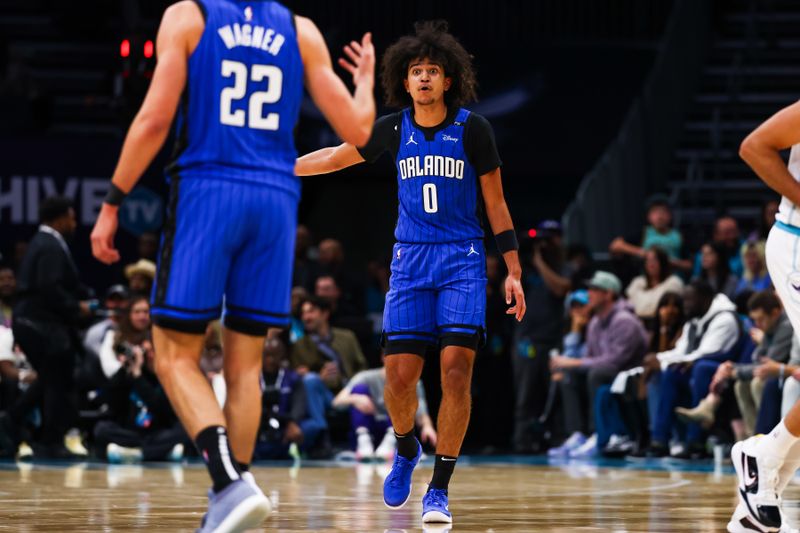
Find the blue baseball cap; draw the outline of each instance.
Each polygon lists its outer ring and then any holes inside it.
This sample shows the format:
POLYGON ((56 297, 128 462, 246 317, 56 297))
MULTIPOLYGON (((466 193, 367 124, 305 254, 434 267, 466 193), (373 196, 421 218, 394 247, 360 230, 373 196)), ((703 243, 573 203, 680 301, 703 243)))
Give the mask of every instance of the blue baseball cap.
POLYGON ((570 307, 575 304, 583 306, 589 304, 589 295, 587 290, 581 289, 569 293, 566 299, 566 303, 568 307, 570 307))

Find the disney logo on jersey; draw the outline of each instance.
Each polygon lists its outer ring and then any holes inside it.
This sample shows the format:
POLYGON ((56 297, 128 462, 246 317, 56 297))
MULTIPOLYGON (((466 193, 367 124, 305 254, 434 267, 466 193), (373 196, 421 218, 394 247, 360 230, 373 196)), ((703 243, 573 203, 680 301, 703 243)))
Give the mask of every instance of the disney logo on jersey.
POLYGON ((401 178, 403 180, 416 177, 426 177, 437 176, 447 178, 451 178, 462 180, 464 176, 465 162, 460 159, 436 155, 425 155, 421 162, 420 156, 414 156, 398 160, 398 165, 401 178))
POLYGON ((459 138, 453 137, 447 134, 443 134, 442 137, 442 141, 446 141, 457 142, 459 141, 459 138))
MULTIPOLYGON (((217 32, 220 37, 223 41, 227 49, 243 46, 262 50, 274 56, 277 56, 286 40, 283 34, 277 33, 272 29, 257 25, 233 23, 219 28, 217 32)), ((252 17, 252 8, 245 8, 245 17, 248 17, 248 9, 250 9, 249 16, 252 17)))

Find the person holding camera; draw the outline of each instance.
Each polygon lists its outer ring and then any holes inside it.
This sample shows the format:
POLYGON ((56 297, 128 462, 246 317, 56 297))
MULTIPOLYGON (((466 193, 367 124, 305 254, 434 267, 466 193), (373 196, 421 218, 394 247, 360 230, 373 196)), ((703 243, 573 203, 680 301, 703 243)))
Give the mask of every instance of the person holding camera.
POLYGON ((302 377, 288 366, 287 347, 279 338, 267 338, 263 352, 262 391, 262 416, 254 456, 258 459, 285 459, 292 454, 291 449, 293 444, 304 451, 313 447, 319 435, 326 427, 308 415, 308 406, 305 388, 302 377))
POLYGON ((188 438, 172 409, 168 399, 156 376, 154 368, 154 352, 150 334, 150 307, 146 296, 137 296, 132 299, 127 313, 123 318, 118 332, 109 331, 100 352, 105 371, 115 368, 105 392, 110 415, 109 419, 100 421, 94 428, 95 445, 105 452, 109 462, 132 462, 170 459, 174 461, 181 460, 188 438), (109 347, 116 361, 116 366, 109 365, 109 347), (110 345, 106 341, 109 337, 113 338, 110 345))
POLYGON ((539 418, 545 408, 550 375, 548 355, 551 350, 559 346, 563 330, 563 319, 564 299, 571 289, 570 268, 565 264, 560 223, 551 220, 540 223, 537 228, 523 276, 524 290, 531 304, 521 322, 515 324, 512 364, 514 379, 515 405, 515 425, 513 439, 514 450, 519 453, 537 452, 536 429, 539 418))

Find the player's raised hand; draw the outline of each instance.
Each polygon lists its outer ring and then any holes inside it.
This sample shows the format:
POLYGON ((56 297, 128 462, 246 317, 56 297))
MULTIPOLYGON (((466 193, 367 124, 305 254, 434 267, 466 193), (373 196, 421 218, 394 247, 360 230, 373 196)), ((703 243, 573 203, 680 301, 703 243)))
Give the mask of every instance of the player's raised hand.
POLYGON ((521 321, 526 311, 526 304, 524 294, 520 280, 512 276, 508 276, 505 281, 506 304, 511 305, 512 301, 514 301, 514 305, 506 311, 508 315, 515 315, 516 321, 521 321))
POLYGON ((349 60, 341 57, 338 61, 339 65, 350 73, 353 77, 353 83, 357 86, 363 83, 368 82, 374 85, 375 50, 371 38, 371 33, 367 32, 363 37, 361 42, 353 41, 344 47, 345 54, 349 60))
POLYGON ((118 251, 114 247, 114 238, 118 225, 118 207, 114 207, 104 203, 90 237, 92 248, 92 252, 95 258, 108 265, 119 261, 120 255, 118 251))

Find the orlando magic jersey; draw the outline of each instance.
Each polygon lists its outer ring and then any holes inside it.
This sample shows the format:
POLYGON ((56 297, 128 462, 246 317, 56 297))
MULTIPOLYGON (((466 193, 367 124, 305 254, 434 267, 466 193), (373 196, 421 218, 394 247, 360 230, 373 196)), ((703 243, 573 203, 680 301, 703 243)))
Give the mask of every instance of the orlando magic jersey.
POLYGON ((173 162, 168 169, 170 176, 178 173, 183 177, 204 177, 243 181, 277 187, 299 195, 300 184, 294 174, 296 154, 293 135, 302 97, 303 69, 292 12, 276 1, 195 0, 203 12, 205 19, 205 30, 188 63, 188 78, 176 122, 177 140, 173 162))
POLYGON ((400 138, 396 161, 398 185, 399 211, 395 235, 396 240, 401 243, 444 243, 483 239, 483 232, 478 215, 478 177, 474 167, 469 163, 464 146, 465 125, 470 112, 464 108, 459 110, 453 123, 436 132, 430 140, 425 137, 424 131, 415 125, 410 109, 402 111, 400 138))

